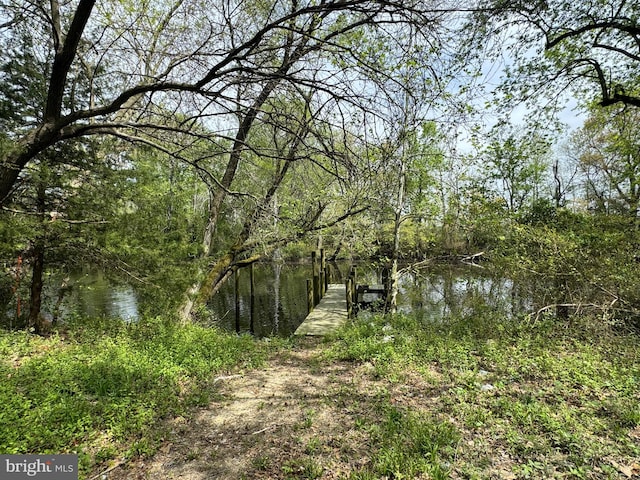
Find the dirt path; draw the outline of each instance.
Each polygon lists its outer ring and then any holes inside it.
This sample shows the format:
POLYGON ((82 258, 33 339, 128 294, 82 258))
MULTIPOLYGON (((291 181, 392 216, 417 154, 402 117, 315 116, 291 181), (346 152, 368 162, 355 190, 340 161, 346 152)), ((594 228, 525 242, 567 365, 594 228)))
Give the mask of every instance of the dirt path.
POLYGON ((365 379, 366 366, 336 363, 326 365, 314 360, 319 348, 311 340, 271 361, 266 368, 219 379, 219 398, 188 421, 179 418, 172 421, 170 435, 161 449, 153 458, 123 465, 106 474, 103 478, 111 480, 140 479, 177 479, 192 480, 215 479, 339 478, 353 468, 368 463, 363 435, 354 425, 355 410, 369 403, 362 398, 374 399, 379 394, 365 379))

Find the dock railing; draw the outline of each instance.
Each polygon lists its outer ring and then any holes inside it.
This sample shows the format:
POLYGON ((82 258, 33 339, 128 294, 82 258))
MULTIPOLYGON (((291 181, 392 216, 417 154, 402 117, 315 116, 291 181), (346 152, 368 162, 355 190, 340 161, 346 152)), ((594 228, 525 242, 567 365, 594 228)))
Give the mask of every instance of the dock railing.
POLYGON ((311 279, 307 281, 307 299, 308 311, 309 313, 315 308, 326 293, 329 283, 329 270, 326 261, 324 249, 320 249, 320 255, 318 260, 318 252, 314 251, 311 253, 312 275, 311 279))

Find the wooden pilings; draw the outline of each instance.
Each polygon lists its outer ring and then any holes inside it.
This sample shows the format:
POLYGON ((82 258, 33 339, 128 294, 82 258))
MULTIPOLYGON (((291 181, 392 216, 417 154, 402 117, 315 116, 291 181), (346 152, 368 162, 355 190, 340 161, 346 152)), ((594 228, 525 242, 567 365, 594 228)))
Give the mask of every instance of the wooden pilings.
POLYGON ((236 333, 240 333, 240 293, 239 295, 240 289, 240 269, 236 269, 234 276, 235 278, 235 327, 236 333))
POLYGON ((250 333, 253 335, 255 332, 254 324, 255 310, 255 282, 254 265, 252 262, 250 265, 250 333))
POLYGON ((308 313, 311 313, 315 305, 314 304, 313 285, 313 281, 309 279, 307 281, 307 299, 308 313))
POLYGON ((307 281, 308 300, 309 312, 318 304, 325 294, 327 290, 329 282, 329 272, 326 263, 325 252, 323 248, 320 251, 319 260, 317 251, 311 252, 312 275, 311 280, 307 281))
POLYGON ((325 253, 324 249, 320 249, 320 269, 319 276, 320 298, 324 297, 327 289, 327 277, 325 257, 325 253))
POLYGON ((320 269, 318 265, 317 252, 313 251, 311 255, 312 267, 313 292, 314 303, 314 307, 319 303, 321 298, 320 281, 320 269))
POLYGON ((347 306, 348 318, 352 318, 356 315, 355 307, 357 307, 357 291, 356 270, 355 266, 352 266, 349 273, 346 283, 346 296, 347 306))

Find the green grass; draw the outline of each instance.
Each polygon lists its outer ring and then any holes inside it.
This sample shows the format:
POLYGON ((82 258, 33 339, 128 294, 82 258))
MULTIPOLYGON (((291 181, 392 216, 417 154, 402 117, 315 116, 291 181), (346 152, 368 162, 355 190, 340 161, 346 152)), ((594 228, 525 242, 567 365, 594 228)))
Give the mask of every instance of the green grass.
MULTIPOLYGON (((352 362, 365 382, 365 392, 359 390, 358 382, 338 385, 335 394, 325 400, 351 412, 353 435, 334 438, 333 432, 320 430, 320 406, 307 406, 291 433, 305 434, 299 454, 282 462, 263 453, 251 463, 258 473, 276 469, 280 478, 321 478, 337 458, 345 462, 344 479, 549 478, 617 479, 640 459, 640 339, 634 334, 614 331, 591 318, 572 318, 570 324, 559 324, 551 316, 536 322, 502 320, 489 310, 478 314, 435 321, 404 315, 371 317, 352 323, 324 344, 322 356, 309 364, 312 370, 333 362, 352 362)), ((79 453, 83 476, 101 463, 124 457, 153 454, 164 436, 161 419, 189 414, 191 407, 208 404, 215 376, 261 365, 279 344, 275 341, 267 343, 194 325, 178 325, 157 318, 127 325, 120 322, 81 322, 68 328, 65 334, 42 338, 22 332, 0 333, 0 451, 7 453, 79 453)))
POLYGON ((210 385, 216 374, 261 365, 268 354, 266 345, 245 336, 229 335, 214 329, 191 325, 180 325, 160 319, 152 319, 133 324, 104 321, 86 321, 70 326, 65 334, 43 338, 23 332, 0 332, 0 377, 0 451, 7 454, 46 453, 79 453, 82 471, 86 472, 97 463, 124 456, 152 454, 163 435, 159 420, 168 416, 187 415, 190 407, 207 403, 211 392, 210 385))
POLYGON ((506 472, 514 478, 617 478, 619 465, 632 465, 640 455, 640 339, 634 334, 612 332, 593 319, 573 318, 571 326, 557 323, 553 317, 537 322, 504 321, 486 312, 482 315, 432 322, 402 315, 372 317, 355 322, 338 333, 324 354, 327 361, 341 360, 370 363, 372 379, 389 382, 392 391, 408 382, 408 371, 420 374, 425 388, 437 390, 437 401, 427 405, 392 397, 382 403, 378 413, 358 422, 370 431, 373 465, 353 474, 351 478, 411 478, 422 474, 429 478, 449 478, 451 468, 462 478, 486 478, 506 472))

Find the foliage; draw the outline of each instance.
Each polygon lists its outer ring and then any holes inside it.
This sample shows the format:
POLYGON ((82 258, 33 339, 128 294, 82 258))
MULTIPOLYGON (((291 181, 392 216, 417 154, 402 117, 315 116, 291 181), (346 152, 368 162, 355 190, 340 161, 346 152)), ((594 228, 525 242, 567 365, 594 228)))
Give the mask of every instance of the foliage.
POLYGON ((373 378, 388 380, 394 393, 380 404, 380 410, 362 422, 370 437, 376 460, 372 470, 363 470, 352 478, 376 478, 384 473, 397 479, 427 472, 435 478, 445 478, 448 467, 469 478, 487 478, 491 472, 507 468, 501 475, 534 476, 571 475, 580 472, 587 477, 603 471, 615 476, 615 468, 605 459, 614 458, 629 462, 639 454, 634 438, 640 425, 640 414, 635 399, 639 386, 638 342, 635 335, 617 333, 586 316, 575 318, 570 328, 549 317, 537 322, 501 319, 492 312, 481 312, 435 319, 404 315, 371 317, 356 321, 339 332, 325 353, 327 359, 339 359, 372 365, 373 378), (425 445, 431 445, 435 456, 426 450, 418 457, 411 457, 421 425, 429 431, 425 445), (416 384, 417 371, 422 379, 411 397, 397 394, 407 389, 393 387, 416 384), (400 436, 402 448, 391 447, 400 436))
POLYGON ((387 401, 383 401, 377 406, 378 410, 374 414, 377 422, 363 425, 369 435, 371 443, 377 447, 372 468, 353 472, 349 477, 353 479, 380 478, 416 478, 425 474, 434 479, 444 479, 449 477, 449 460, 452 458, 460 438, 454 425, 436 418, 431 418, 423 413, 397 407, 387 401))
POLYGON ((84 472, 96 463, 122 455, 151 454, 162 434, 161 420, 170 416, 188 415, 190 406, 206 404, 214 374, 261 365, 267 350, 249 337, 238 337, 194 325, 178 325, 172 319, 149 318, 134 324, 94 319, 79 320, 66 331, 45 339, 21 331, 0 333, 0 352, 4 360, 0 366, 2 376, 0 417, 4 426, 0 435, 0 449, 7 453, 79 453, 84 472))
POLYGON ((635 109, 614 107, 591 109, 589 117, 582 128, 574 134, 571 143, 579 162, 584 184, 584 199, 589 209, 602 213, 627 214, 632 220, 638 217, 640 205, 640 131, 637 126, 639 115, 635 109))
POLYGON ((529 133, 508 131, 504 127, 495 129, 489 142, 480 155, 486 170, 484 176, 488 184, 486 188, 490 194, 502 197, 507 207, 509 212, 513 213, 534 202, 540 197, 543 172, 546 170, 545 159, 549 148, 548 141, 540 137, 529 133))

